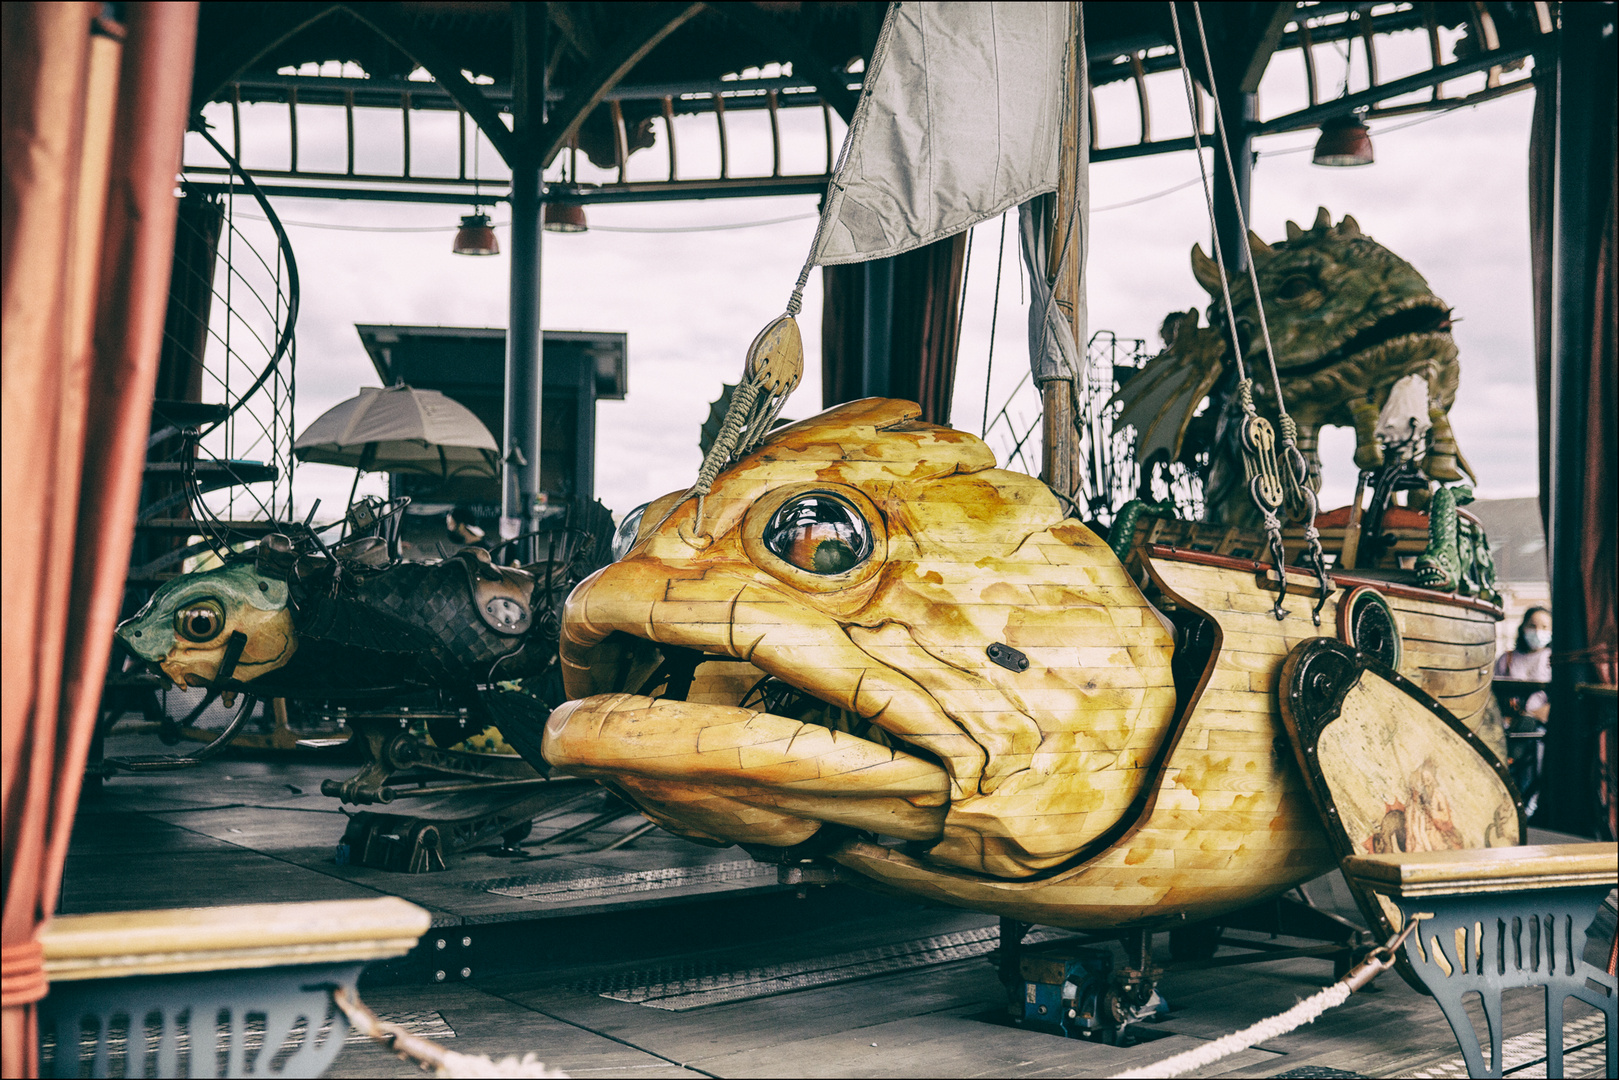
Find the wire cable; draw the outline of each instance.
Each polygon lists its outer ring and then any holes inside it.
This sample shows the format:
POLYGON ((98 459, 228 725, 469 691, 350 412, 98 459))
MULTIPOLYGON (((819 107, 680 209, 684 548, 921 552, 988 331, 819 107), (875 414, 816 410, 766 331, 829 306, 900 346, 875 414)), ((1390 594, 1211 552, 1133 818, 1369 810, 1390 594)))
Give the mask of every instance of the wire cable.
POLYGON ((1004 262, 1007 214, 1003 212, 1001 220, 1000 240, 994 297, 992 304, 992 319, 986 368, 983 425, 980 438, 987 438, 987 431, 989 424, 990 378, 993 368, 993 357, 999 308, 1000 292, 1004 262))
MULTIPOLYGON (((671 227, 593 226, 588 231, 598 232, 656 234, 713 232, 771 226, 818 217, 815 212, 759 221, 671 227)), ((459 225, 411 227, 350 225, 346 224, 283 220, 282 225, 337 231, 402 234, 455 232, 459 229, 459 225)), ((258 221, 268 221, 267 217, 239 212, 237 216, 258 221)), ((491 223, 494 228, 509 228, 509 221, 491 223)))

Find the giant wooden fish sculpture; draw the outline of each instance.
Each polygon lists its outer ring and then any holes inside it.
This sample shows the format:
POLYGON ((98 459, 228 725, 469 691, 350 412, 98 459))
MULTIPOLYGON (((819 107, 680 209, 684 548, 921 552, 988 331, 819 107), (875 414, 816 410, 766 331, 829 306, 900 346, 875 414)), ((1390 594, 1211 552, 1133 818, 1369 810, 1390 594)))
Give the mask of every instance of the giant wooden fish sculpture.
POLYGON ((1421 686, 1444 681, 1458 712, 1482 710, 1499 611, 1479 600, 1339 578, 1318 629, 1309 616, 1315 577, 1289 571, 1293 612, 1280 622, 1273 613, 1274 572, 1256 561, 1149 548, 1139 552, 1147 592, 1101 538, 1065 513, 1042 482, 998 468, 977 437, 919 421, 915 404, 869 398, 787 427, 716 477, 703 505, 672 495, 647 506, 632 550, 576 587, 566 606, 559 649, 569 698, 545 724, 544 758, 571 773, 598 777, 668 829, 704 843, 740 843, 767 857, 825 856, 875 886, 1044 924, 1081 928, 1161 925, 1204 918, 1278 894, 1331 868, 1336 861, 1289 748, 1275 697, 1279 667, 1295 644, 1323 635, 1395 644, 1389 659, 1421 686))

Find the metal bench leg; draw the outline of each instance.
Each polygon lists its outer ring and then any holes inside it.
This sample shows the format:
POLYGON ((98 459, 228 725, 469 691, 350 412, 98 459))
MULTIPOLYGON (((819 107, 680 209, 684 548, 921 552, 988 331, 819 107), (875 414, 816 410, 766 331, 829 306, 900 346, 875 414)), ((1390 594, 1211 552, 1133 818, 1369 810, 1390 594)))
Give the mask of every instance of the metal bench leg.
POLYGON ((1453 1032, 1466 1064, 1469 1078, 1498 1078, 1502 1076, 1502 1043, 1501 1000, 1499 992, 1479 991, 1487 1021, 1490 1055, 1488 1065, 1485 1059, 1484 1050, 1465 1005, 1466 993, 1451 993, 1449 987, 1433 987, 1434 997, 1453 1032))

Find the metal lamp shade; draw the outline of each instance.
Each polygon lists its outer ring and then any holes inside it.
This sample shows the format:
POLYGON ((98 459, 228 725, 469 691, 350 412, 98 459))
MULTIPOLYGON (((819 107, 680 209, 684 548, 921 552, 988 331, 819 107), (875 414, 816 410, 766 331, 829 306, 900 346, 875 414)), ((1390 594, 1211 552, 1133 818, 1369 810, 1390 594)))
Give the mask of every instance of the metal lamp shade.
POLYGON ((463 216, 452 246, 452 252, 456 254, 475 256, 490 256, 499 254, 498 242, 489 216, 481 213, 463 216))
POLYGON ((1368 129, 1359 118, 1352 114, 1329 119, 1321 125, 1321 134, 1315 147, 1312 160, 1315 165, 1346 167, 1372 164, 1374 160, 1373 149, 1368 129))
POLYGON ((468 476, 494 477, 499 475, 498 445, 489 430, 468 408, 438 392, 399 385, 385 389, 366 388, 356 397, 340 403, 313 422, 294 443, 294 452, 300 461, 338 465, 369 471, 424 474, 437 477, 468 476))
POLYGON ((587 231, 587 221, 584 207, 579 203, 549 202, 544 206, 543 219, 543 226, 546 231, 568 233, 581 233, 587 231))

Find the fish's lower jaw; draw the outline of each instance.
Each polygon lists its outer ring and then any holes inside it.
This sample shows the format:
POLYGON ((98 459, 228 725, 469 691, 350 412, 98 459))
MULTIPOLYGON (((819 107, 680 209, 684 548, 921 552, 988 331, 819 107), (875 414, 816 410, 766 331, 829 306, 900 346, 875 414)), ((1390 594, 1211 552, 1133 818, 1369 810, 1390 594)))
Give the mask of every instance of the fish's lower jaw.
POLYGON ((875 835, 930 843, 943 837, 951 781, 943 768, 922 758, 822 726, 750 709, 628 694, 600 694, 561 705, 546 724, 543 748, 546 760, 573 773, 610 780, 657 818, 672 820, 685 832, 733 843, 788 847, 804 842, 825 824, 842 825, 875 835))
POLYGON ((206 667, 178 663, 171 661, 164 661, 156 665, 171 684, 179 687, 200 688, 208 688, 217 672, 217 664, 206 667))

